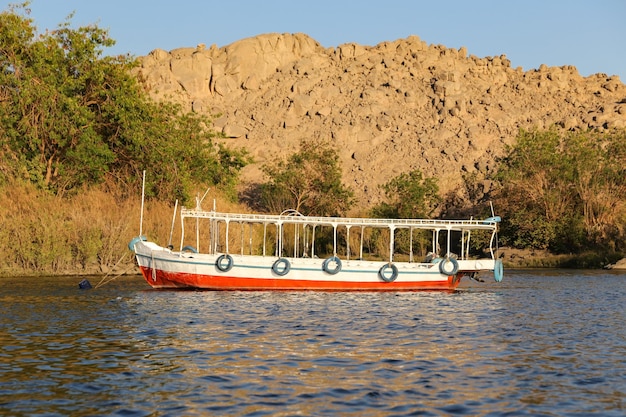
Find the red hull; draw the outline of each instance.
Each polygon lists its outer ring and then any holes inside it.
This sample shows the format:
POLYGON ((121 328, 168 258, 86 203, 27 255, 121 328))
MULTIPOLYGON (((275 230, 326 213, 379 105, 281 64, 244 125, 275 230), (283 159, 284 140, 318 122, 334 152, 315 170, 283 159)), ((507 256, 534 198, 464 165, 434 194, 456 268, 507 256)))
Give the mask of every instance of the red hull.
POLYGON ((360 282, 301 280, 283 279, 243 278, 213 275, 209 276, 203 275, 155 271, 154 276, 151 268, 141 267, 141 271, 148 284, 154 288, 220 290, 307 290, 330 291, 406 291, 429 290, 454 290, 459 284, 463 274, 458 274, 441 281, 385 282, 360 282))

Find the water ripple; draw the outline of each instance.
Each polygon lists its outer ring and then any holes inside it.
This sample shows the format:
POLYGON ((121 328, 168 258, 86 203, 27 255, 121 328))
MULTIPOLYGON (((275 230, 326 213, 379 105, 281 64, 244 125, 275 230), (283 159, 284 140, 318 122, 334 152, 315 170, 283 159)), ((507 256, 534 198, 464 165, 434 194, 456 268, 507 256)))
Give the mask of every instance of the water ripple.
POLYGON ((450 415, 467 416, 503 416, 507 415, 624 416, 626 344, 623 329, 626 294, 625 277, 619 274, 553 271, 511 272, 503 284, 465 284, 455 293, 423 292, 412 293, 184 292, 148 290, 137 278, 125 278, 97 290, 77 291, 75 278, 26 281, 4 278, 0 298, 4 311, 0 319, 0 415, 40 415, 193 416, 216 415, 266 416, 323 415, 370 416, 450 415))

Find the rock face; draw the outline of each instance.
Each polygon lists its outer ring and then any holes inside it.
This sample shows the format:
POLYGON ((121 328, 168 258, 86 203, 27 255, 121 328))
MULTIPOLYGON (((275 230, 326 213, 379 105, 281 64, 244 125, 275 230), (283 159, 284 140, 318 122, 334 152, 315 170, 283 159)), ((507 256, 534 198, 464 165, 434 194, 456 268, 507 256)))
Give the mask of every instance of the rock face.
MULTIPOLYGON (((257 161, 243 172, 243 180, 252 182, 261 180, 259 166, 272 159, 285 156, 297 150, 300 140, 319 138, 334 142, 342 160, 345 183, 354 190, 362 208, 378 202, 383 195, 378 186, 399 174, 417 168, 427 175, 437 177, 442 192, 456 192, 464 174, 473 174, 482 179, 495 168, 495 158, 502 155, 507 144, 512 144, 519 128, 546 128, 555 125, 565 130, 626 128, 626 86, 617 77, 600 74, 582 78, 573 66, 539 68, 524 72, 521 68, 513 68, 505 55, 481 58, 470 55, 465 48, 451 49, 441 45, 428 45, 416 36, 379 44, 373 47, 349 44, 327 49, 305 34, 266 34, 241 40, 222 48, 200 46, 167 51, 155 50, 141 59, 140 71, 155 99, 177 101, 187 110, 215 116, 214 127, 225 134, 229 145, 248 149, 257 161)), ((485 182, 483 192, 488 191, 489 183, 485 182)))
POLYGON ((605 269, 609 269, 622 270, 626 271, 626 258, 624 258, 613 264, 607 265, 605 269))

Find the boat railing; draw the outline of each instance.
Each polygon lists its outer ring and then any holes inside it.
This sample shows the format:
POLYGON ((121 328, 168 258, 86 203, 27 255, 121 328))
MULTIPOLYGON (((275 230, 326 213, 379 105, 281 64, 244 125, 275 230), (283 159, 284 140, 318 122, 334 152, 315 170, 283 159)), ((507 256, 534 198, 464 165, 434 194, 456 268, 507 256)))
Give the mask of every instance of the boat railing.
MULTIPOLYGON (((482 220, 467 219, 463 220, 417 219, 341 218, 337 217, 305 216, 293 211, 280 215, 240 213, 223 213, 215 211, 206 211, 198 208, 190 209, 182 207, 180 212, 182 229, 181 238, 181 249, 183 245, 185 230, 185 218, 210 220, 210 252, 215 253, 219 251, 220 242, 224 243, 223 252, 229 253, 230 224, 252 225, 257 224, 263 226, 263 257, 266 253, 267 226, 276 226, 275 256, 282 256, 285 240, 283 234, 286 225, 297 226, 294 230, 294 258, 299 245, 299 231, 298 227, 311 228, 311 249, 315 240, 315 232, 317 227, 332 227, 333 256, 337 256, 338 246, 338 229, 345 229, 347 234, 346 243, 346 251, 348 258, 350 253, 349 244, 350 228, 357 227, 361 229, 360 254, 363 250, 363 232, 364 228, 385 229, 389 232, 388 246, 389 250, 388 260, 392 263, 395 252, 395 237, 398 230, 404 229, 410 231, 410 238, 412 243, 414 230, 432 231, 432 253, 440 253, 439 245, 441 232, 445 240, 445 258, 452 256, 452 233, 460 233, 460 240, 461 248, 460 258, 465 259, 469 257, 469 242, 472 231, 481 230, 491 233, 490 245, 489 249, 493 258, 493 248, 499 217, 493 217, 482 220), (220 223, 224 224, 224 237, 220 239, 220 223)), ((197 223, 196 228, 196 245, 200 245, 199 226, 197 223)), ((242 227, 241 244, 241 249, 243 252, 243 229, 242 227)), ((410 259, 413 259, 413 250, 411 245, 410 259)), ((250 249, 252 244, 250 235, 250 249)))
POLYGON ((308 216, 229 213, 182 208, 181 213, 181 218, 203 218, 229 222, 266 223, 273 224, 292 224, 342 226, 355 226, 397 228, 411 228, 449 230, 493 230, 497 228, 498 219, 492 218, 481 220, 466 219, 460 220, 425 219, 389 219, 367 218, 349 218, 308 216))

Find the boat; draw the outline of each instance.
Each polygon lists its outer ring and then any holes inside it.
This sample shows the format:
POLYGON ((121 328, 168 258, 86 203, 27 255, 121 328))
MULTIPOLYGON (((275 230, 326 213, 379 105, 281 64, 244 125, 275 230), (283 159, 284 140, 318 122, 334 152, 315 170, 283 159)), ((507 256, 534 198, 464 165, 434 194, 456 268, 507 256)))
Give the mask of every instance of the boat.
MULTIPOLYGON (((502 260, 496 258, 499 215, 483 219, 450 220, 432 219, 391 219, 305 216, 291 209, 278 215, 216 212, 215 208, 203 211, 198 201, 193 209, 182 207, 180 211, 180 244, 177 250, 171 243, 162 247, 141 234, 130 241, 129 249, 134 252, 139 269, 148 284, 157 289, 246 290, 384 291, 455 290, 463 277, 483 281, 479 273, 492 273, 495 281, 500 282, 503 276, 502 260), (485 242, 485 249, 478 258, 470 255, 470 241, 475 234, 482 235, 481 242, 485 242), (429 253, 419 259, 412 251, 418 241, 429 247, 429 253), (374 239, 381 250, 373 250, 371 246, 374 239)), ((171 224, 173 232, 177 207, 171 224)))

